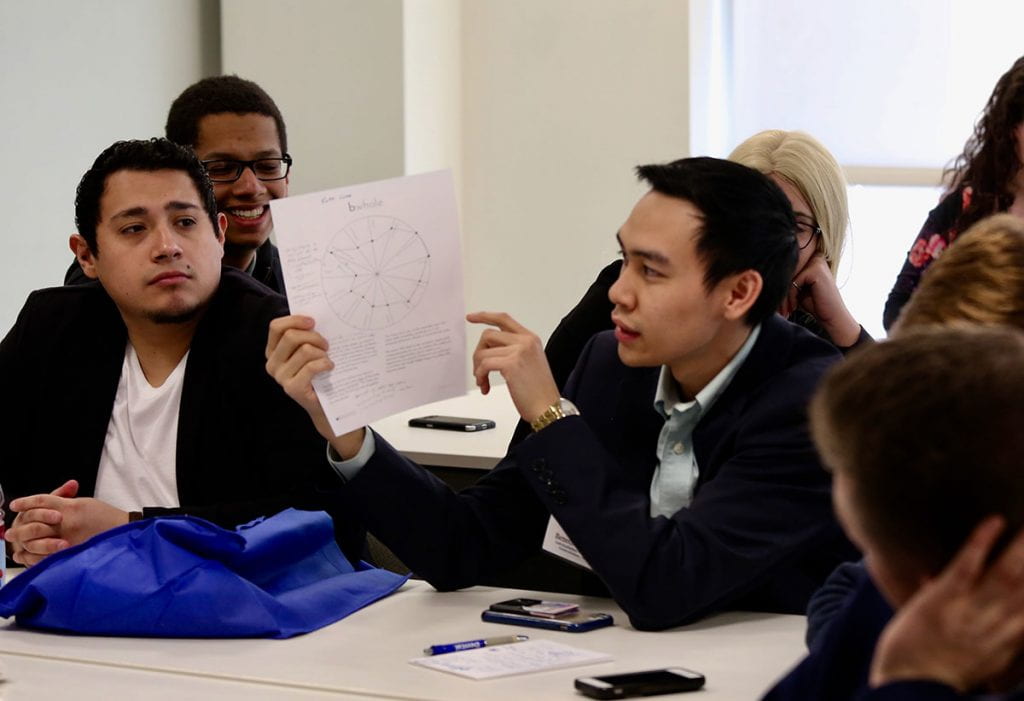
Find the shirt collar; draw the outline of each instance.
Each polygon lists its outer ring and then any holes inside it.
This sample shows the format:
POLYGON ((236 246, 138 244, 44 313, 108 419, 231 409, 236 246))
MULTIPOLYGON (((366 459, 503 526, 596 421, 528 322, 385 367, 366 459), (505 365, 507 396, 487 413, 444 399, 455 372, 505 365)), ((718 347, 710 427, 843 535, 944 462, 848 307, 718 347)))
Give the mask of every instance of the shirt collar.
POLYGON ((677 413, 686 411, 696 404, 701 415, 706 412, 725 389, 748 356, 759 335, 761 325, 757 324, 751 331, 744 343, 721 371, 697 393, 693 401, 685 402, 681 400, 678 385, 667 366, 663 365, 661 368, 654 401, 654 407, 665 419, 669 418, 670 412, 677 413), (669 406, 669 412, 664 408, 669 406))
POLYGON ((259 253, 258 254, 258 248, 254 253, 249 265, 247 267, 244 272, 251 276, 254 274, 259 253))
POLYGON ((262 248, 270 243, 274 233, 272 228, 267 239, 256 249, 255 254, 246 269, 245 272, 251 276, 254 275, 258 260, 259 260, 260 252, 262 248))

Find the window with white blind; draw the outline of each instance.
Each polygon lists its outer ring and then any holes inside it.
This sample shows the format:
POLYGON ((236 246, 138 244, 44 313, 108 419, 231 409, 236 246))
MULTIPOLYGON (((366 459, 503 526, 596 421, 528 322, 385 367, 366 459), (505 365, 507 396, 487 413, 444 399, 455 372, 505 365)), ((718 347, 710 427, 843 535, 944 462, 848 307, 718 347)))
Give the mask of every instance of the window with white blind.
POLYGON ((942 170, 962 149, 998 78, 1024 50, 1019 34, 1024 22, 1024 3, 1013 0, 862 0, 854 3, 807 0, 691 0, 691 152, 723 156, 748 136, 768 128, 806 130, 826 145, 843 166, 850 184, 851 231, 838 282, 852 314, 876 337, 883 336, 881 317, 885 299, 915 235, 939 197, 942 170))

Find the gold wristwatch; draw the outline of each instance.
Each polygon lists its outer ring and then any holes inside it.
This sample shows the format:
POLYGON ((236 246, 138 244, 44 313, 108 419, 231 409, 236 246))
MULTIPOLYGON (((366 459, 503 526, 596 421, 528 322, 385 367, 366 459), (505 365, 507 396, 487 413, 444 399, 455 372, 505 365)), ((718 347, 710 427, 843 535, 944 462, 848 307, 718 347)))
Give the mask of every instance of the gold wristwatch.
POLYGON ((556 421, 565 417, 579 415, 580 413, 576 406, 570 401, 564 398, 560 398, 558 402, 548 407, 541 415, 531 422, 531 427, 534 432, 538 432, 556 421))

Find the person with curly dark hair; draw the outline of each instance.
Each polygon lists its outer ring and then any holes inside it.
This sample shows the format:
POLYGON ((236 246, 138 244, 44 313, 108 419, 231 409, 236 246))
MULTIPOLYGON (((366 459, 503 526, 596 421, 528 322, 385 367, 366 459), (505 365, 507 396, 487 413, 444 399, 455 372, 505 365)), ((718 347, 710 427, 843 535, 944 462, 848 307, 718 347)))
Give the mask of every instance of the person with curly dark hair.
POLYGON ((947 190, 938 205, 931 212, 911 248, 886 302, 883 317, 884 327, 889 330, 918 285, 922 273, 962 231, 981 219, 994 213, 1005 212, 1024 218, 1024 87, 1024 55, 998 80, 985 108, 962 152, 945 172, 943 177, 947 190))

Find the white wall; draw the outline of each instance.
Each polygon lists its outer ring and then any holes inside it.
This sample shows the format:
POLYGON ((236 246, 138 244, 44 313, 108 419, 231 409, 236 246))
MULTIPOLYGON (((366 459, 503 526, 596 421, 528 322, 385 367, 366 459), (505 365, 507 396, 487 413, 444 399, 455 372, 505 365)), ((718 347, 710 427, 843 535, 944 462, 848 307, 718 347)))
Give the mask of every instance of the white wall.
POLYGON ((203 8, 203 0, 91 0, 85 3, 78 0, 0 0, 0 94, 4 95, 0 118, 4 166, 0 171, 4 219, 0 283, 0 335, 7 333, 30 290, 60 284, 72 257, 66 242, 74 230, 73 205, 76 184, 97 155, 117 139, 161 136, 169 103, 182 89, 216 66, 210 66, 209 36, 203 36, 202 27, 210 25, 208 1, 203 8))
POLYGON ((291 195, 402 175, 404 170, 403 84, 402 71, 402 0, 221 0, 222 72, 234 73, 258 83, 271 95, 283 113, 288 129, 288 149, 295 160, 290 181, 291 195))
POLYGON ((463 111, 463 203, 468 307, 507 310, 545 338, 618 249, 613 237, 641 192, 630 169, 639 163, 668 160, 687 155, 688 130, 687 69, 687 3, 679 0, 517 0, 464 0, 462 21, 463 111))
MULTIPOLYGON (((674 0, 560 0, 554 3, 543 0, 404 0, 406 161, 409 173, 453 166, 461 206, 466 299, 468 309, 504 309, 545 338, 584 292, 599 270, 617 255, 614 234, 642 190, 636 183, 631 168, 642 162, 667 160, 686 155, 688 135, 687 66, 687 3, 674 0)), ((470 329, 467 344, 473 348, 480 330, 470 329)))
POLYGON ((409 174, 447 168, 453 169, 457 190, 461 191, 462 149, 463 76, 461 31, 462 19, 460 0, 403 0, 403 67, 405 154, 405 171, 409 174))

